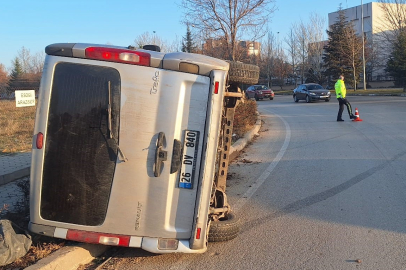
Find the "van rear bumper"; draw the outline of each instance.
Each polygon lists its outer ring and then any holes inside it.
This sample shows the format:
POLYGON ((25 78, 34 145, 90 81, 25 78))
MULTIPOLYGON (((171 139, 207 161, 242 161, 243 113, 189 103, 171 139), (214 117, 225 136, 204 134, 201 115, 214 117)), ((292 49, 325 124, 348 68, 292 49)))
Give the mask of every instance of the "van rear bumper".
MULTIPOLYGON (((162 254, 165 253, 204 253, 207 249, 206 245, 201 249, 190 249, 190 239, 172 239, 178 241, 177 248, 175 249, 159 249, 159 242, 160 238, 156 238, 135 236, 122 236, 124 237, 128 237, 129 239, 128 245, 119 245, 121 246, 137 248, 140 248, 149 252, 162 254)), ((56 238, 67 239, 67 235, 68 229, 45 225, 37 224, 30 222, 28 228, 31 232, 42 235, 56 238)), ((104 233, 98 233, 100 237, 104 236, 108 237, 112 234, 104 233)), ((94 244, 103 244, 101 243, 97 243, 91 242, 94 244)), ((88 231, 83 231, 84 234, 88 231)))

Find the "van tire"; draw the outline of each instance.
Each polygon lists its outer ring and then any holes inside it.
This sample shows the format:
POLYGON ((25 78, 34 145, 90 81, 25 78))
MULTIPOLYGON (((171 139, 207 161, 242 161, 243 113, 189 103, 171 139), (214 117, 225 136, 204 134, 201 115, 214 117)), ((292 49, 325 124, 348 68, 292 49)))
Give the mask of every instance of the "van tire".
POLYGON ((228 241, 233 239, 237 237, 238 234, 240 229, 239 220, 234 213, 230 212, 227 216, 227 219, 222 220, 218 221, 212 221, 210 225, 208 237, 208 241, 211 242, 217 242, 228 241))
POLYGON ((226 61, 230 64, 229 73, 229 82, 248 84, 252 85, 257 83, 259 78, 259 74, 260 70, 258 66, 249 64, 245 64, 240 62, 230 61, 226 61))

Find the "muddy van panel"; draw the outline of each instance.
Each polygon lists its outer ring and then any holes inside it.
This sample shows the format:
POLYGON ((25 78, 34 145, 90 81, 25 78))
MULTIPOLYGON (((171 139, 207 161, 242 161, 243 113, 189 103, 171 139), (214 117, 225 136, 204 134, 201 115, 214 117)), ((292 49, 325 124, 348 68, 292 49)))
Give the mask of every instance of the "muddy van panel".
MULTIPOLYGON (((213 71, 206 75, 186 73, 176 69, 176 57, 170 56, 171 70, 160 68, 86 59, 82 57, 87 44, 75 44, 73 57, 47 55, 40 87, 40 92, 34 132, 34 142, 38 134, 43 133, 44 147, 38 150, 34 145, 32 152, 30 230, 37 233, 79 241, 88 241, 80 238, 69 238, 77 231, 103 235, 121 235, 128 240, 126 245, 140 247, 153 252, 204 252, 207 244, 206 237, 209 207, 214 175, 221 118, 228 64, 219 60, 214 61, 213 71), (159 239, 175 239, 179 241, 179 249, 164 251, 158 249, 159 239), (197 229, 202 232, 202 238, 195 238, 197 229), (215 80, 220 87, 214 95, 215 80)), ((150 52, 156 60, 163 57, 163 53, 150 52)), ((208 60, 203 70, 208 70, 210 66, 208 60)), ((188 55, 189 62, 193 62, 193 55, 188 55)), ((204 62, 204 57, 199 56, 199 61, 204 62)), ((179 64, 186 59, 178 59, 179 64)))

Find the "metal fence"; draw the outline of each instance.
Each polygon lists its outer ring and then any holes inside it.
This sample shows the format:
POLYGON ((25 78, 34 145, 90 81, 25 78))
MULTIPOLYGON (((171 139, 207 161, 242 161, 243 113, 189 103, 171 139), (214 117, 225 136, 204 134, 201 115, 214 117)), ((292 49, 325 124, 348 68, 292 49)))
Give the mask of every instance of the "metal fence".
MULTIPOLYGON (((8 87, 0 87, 0 153, 5 153, 24 152, 31 151, 36 108, 36 106, 24 107, 16 107, 15 90, 29 90, 27 89, 11 89, 8 87)), ((38 93, 38 89, 28 89, 30 90, 34 90, 38 93)))

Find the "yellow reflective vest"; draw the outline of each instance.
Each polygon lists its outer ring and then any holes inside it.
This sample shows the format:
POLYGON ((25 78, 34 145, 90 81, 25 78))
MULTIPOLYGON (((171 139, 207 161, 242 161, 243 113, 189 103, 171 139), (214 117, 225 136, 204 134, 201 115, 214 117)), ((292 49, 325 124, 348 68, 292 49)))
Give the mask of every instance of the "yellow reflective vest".
POLYGON ((346 96, 346 88, 343 80, 339 79, 335 84, 336 98, 345 98, 346 96))

